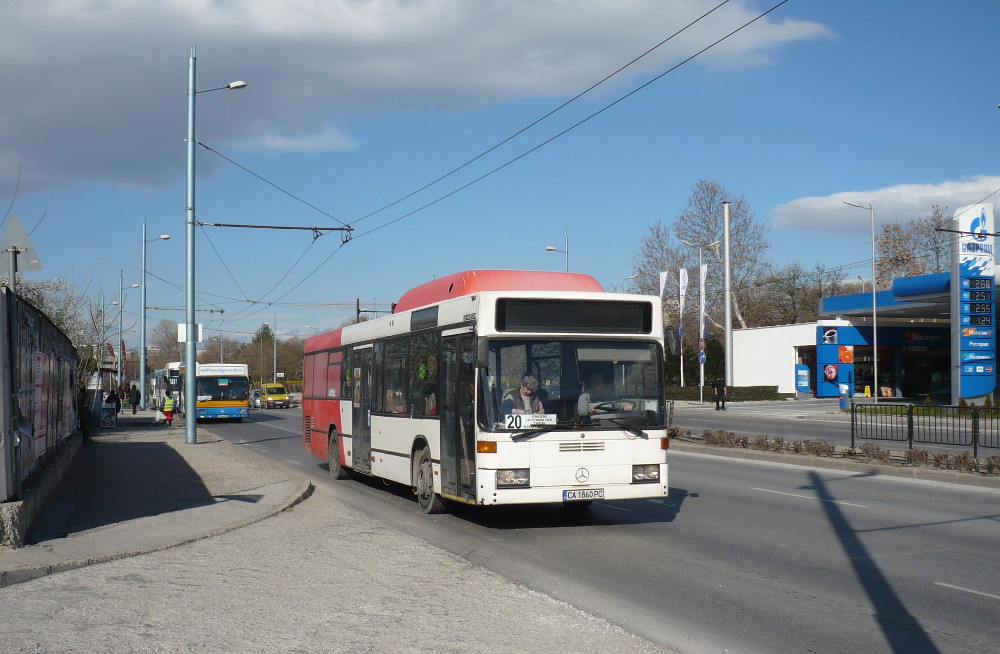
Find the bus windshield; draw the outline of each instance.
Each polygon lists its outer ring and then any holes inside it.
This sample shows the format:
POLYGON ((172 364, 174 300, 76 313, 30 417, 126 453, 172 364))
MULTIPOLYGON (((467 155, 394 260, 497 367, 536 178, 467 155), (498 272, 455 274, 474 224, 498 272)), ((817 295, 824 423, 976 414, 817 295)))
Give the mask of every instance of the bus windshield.
POLYGON ((196 381, 198 401, 245 400, 249 398, 249 383, 246 377, 199 377, 196 381))
POLYGON ((581 428, 664 427, 666 417, 662 391, 663 359, 660 344, 645 342, 605 340, 596 341, 580 340, 545 339, 541 340, 491 340, 489 367, 483 374, 484 402, 480 417, 487 429, 509 431, 538 428, 567 429, 581 428))

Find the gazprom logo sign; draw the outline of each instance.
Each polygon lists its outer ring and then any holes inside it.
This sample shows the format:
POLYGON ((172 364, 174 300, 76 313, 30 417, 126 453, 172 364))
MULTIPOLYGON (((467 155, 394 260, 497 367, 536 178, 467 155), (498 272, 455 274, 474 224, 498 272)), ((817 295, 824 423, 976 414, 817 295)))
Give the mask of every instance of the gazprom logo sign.
POLYGON ((990 221, 987 216, 985 207, 981 207, 979 214, 973 213, 973 217, 969 223, 967 231, 962 236, 960 247, 960 254, 993 256, 994 252, 994 246, 989 227, 990 221))
POLYGON ((980 204, 965 207, 955 212, 954 229, 959 232, 958 245, 958 260, 962 277, 971 277, 994 276, 994 240, 993 232, 994 220, 992 204, 980 204))
POLYGON ((981 207, 979 215, 978 215, 972 219, 969 230, 977 241, 985 241, 990 231, 988 224, 985 207, 981 207))

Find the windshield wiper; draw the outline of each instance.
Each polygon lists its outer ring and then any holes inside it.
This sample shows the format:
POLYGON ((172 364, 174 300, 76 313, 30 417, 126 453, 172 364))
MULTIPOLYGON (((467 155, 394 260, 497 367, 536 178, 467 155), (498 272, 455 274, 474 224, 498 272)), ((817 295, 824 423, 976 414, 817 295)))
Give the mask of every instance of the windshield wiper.
POLYGON ((610 422, 624 430, 631 433, 640 438, 648 439, 649 435, 647 433, 636 427, 628 425, 615 419, 607 418, 603 418, 604 421, 610 422))
POLYGON ((555 430, 560 427, 573 427, 573 421, 560 421, 555 424, 544 427, 523 432, 511 436, 511 440, 515 442, 519 442, 532 439, 538 436, 555 430))

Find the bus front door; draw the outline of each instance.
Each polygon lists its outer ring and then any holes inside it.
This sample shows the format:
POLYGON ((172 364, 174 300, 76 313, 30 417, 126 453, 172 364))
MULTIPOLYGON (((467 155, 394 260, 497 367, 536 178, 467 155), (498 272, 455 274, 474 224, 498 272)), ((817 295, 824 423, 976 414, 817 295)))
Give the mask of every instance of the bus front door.
POLYGON ((475 500, 475 443, 474 420, 474 339, 472 333, 446 337, 442 341, 443 354, 442 379, 443 395, 441 419, 441 481, 443 494, 469 500, 475 500))
POLYGON ((373 350, 368 348, 354 350, 352 360, 354 383, 353 409, 352 466, 355 470, 370 473, 371 469, 371 421, 372 375, 372 362, 373 350))

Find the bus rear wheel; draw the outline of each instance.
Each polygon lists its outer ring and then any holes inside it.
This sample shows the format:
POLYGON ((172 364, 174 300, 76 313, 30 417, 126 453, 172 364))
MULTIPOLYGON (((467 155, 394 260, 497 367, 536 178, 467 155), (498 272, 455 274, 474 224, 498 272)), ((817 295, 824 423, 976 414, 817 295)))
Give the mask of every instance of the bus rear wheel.
POLYGON ((340 440, 337 432, 330 435, 328 446, 328 461, 329 471, 334 479, 341 480, 350 478, 350 471, 340 464, 340 440))
POLYGON ((443 499, 434 491, 433 470, 429 447, 425 447, 415 453, 415 463, 413 467, 414 475, 413 487, 417 497, 418 503, 423 511, 428 514, 444 513, 447 508, 443 499))

